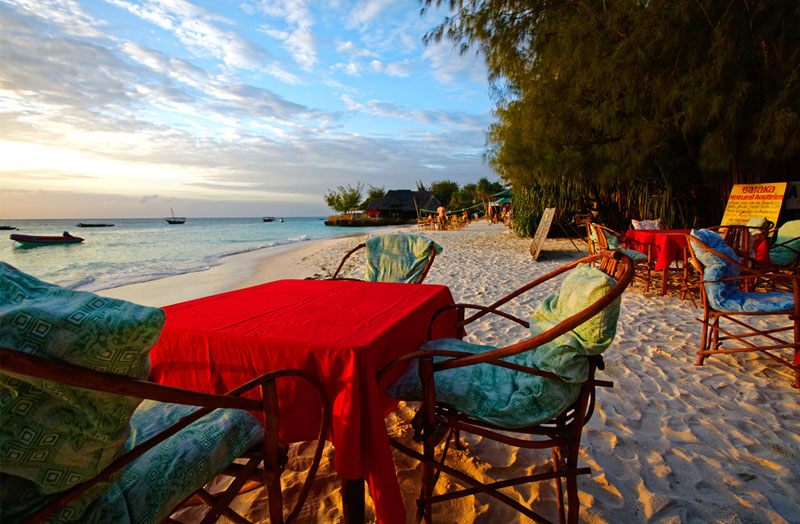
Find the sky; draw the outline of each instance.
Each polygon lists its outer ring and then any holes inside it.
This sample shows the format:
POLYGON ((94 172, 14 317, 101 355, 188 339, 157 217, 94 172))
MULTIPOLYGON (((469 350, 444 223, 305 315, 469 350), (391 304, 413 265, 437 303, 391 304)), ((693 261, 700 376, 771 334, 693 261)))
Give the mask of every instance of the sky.
POLYGON ((450 179, 463 186, 484 177, 499 181, 482 159, 493 106, 489 98, 486 67, 481 57, 471 52, 461 56, 451 42, 423 45, 423 35, 441 22, 448 12, 433 10, 422 17, 417 0, 202 0, 0 0, 0 218, 116 218, 163 217, 173 208, 176 215, 200 217, 247 216, 320 216, 330 214, 322 195, 340 186, 361 184, 386 189, 416 189, 417 184, 450 179))

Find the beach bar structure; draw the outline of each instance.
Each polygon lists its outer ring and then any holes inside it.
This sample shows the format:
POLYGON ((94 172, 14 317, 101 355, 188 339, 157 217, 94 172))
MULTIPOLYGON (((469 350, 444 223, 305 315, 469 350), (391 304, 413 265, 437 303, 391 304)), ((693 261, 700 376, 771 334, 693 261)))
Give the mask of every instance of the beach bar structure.
POLYGON ((371 202, 367 210, 368 215, 372 217, 394 218, 405 219, 412 221, 417 219, 419 209, 436 210, 441 204, 438 198, 430 191, 394 190, 388 190, 383 199, 371 202))

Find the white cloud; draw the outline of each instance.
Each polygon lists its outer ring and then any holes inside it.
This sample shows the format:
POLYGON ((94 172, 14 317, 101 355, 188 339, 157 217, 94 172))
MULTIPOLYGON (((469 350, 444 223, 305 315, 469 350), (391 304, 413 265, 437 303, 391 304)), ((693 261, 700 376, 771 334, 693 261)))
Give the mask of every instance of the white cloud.
POLYGON ((348 17, 348 27, 357 27, 367 24, 379 16, 386 9, 396 4, 396 0, 361 0, 355 4, 348 17))
POLYGON ((457 83, 462 79, 477 83, 486 81, 487 75, 487 69, 482 57, 472 52, 461 55, 458 50, 454 48, 452 43, 448 42, 430 43, 425 49, 422 57, 429 62, 432 69, 434 78, 439 82, 446 85, 457 83))
POLYGON ((184 46, 200 54, 216 58, 229 66, 241 69, 260 70, 266 58, 265 51, 243 38, 234 31, 221 28, 219 24, 232 25, 232 21, 183 0, 151 0, 141 3, 133 3, 126 0, 106 0, 109 2, 163 29, 174 33, 184 46))
POLYGON ((4 0, 8 4, 18 7, 23 13, 57 24, 67 35, 90 37, 100 37, 105 36, 95 28, 106 23, 92 17, 83 10, 78 2, 71 0, 4 0))
POLYGON ((287 26, 286 30, 277 31, 271 28, 265 28, 264 32, 270 36, 283 41, 283 46, 292 56, 296 63, 306 70, 311 70, 318 60, 314 42, 313 28, 313 18, 306 2, 302 0, 264 0, 258 4, 258 9, 269 16, 282 19, 287 26))

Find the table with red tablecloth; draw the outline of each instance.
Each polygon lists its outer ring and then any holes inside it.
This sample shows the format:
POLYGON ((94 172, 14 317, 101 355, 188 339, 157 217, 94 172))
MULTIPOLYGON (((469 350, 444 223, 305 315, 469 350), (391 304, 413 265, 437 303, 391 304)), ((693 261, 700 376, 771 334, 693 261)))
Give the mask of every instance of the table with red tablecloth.
POLYGON ((647 253, 647 246, 651 246, 651 253, 655 260, 654 271, 662 271, 662 278, 661 295, 666 294, 666 289, 669 269, 675 261, 684 259, 682 250, 687 247, 686 235, 690 233, 691 229, 681 229, 667 230, 662 229, 658 230, 627 230, 625 236, 636 241, 636 248, 647 253))
MULTIPOLYGON (((427 329, 435 310, 454 303, 450 292, 446 286, 323 280, 283 280, 165 307, 166 321, 160 340, 151 352, 151 378, 160 383, 198 391, 223 393, 268 371, 284 368, 300 368, 310 373, 322 382, 331 402, 332 418, 329 439, 335 447, 334 467, 342 479, 365 479, 369 482, 379 523, 405 523, 405 515, 383 418, 396 404, 378 388, 375 375, 384 365, 403 354, 416 350, 427 338, 427 329)), ((282 441, 291 442, 315 439, 319 420, 318 402, 313 392, 297 386, 279 388, 282 441)), ((432 334, 434 338, 456 336, 455 311, 438 320, 432 334)))

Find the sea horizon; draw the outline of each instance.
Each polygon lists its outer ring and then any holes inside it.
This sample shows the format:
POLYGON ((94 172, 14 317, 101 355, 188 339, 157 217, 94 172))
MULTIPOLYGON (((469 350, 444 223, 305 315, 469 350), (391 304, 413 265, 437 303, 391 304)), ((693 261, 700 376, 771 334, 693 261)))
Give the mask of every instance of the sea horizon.
POLYGON ((74 289, 93 292, 188 273, 207 270, 223 263, 225 257, 300 242, 346 236, 375 229, 328 226, 323 225, 326 217, 316 216, 300 217, 276 216, 274 222, 263 222, 264 217, 223 217, 213 218, 187 217, 184 224, 167 224, 166 217, 152 218, 80 218, 58 219, 0 219, 0 226, 10 226, 18 229, 4 231, 8 236, 0 242, 0 260, 43 281, 74 289), (9 238, 10 234, 61 235, 64 231, 84 239, 82 243, 26 247, 9 238), (77 223, 112 223, 113 227, 78 227, 77 223))

